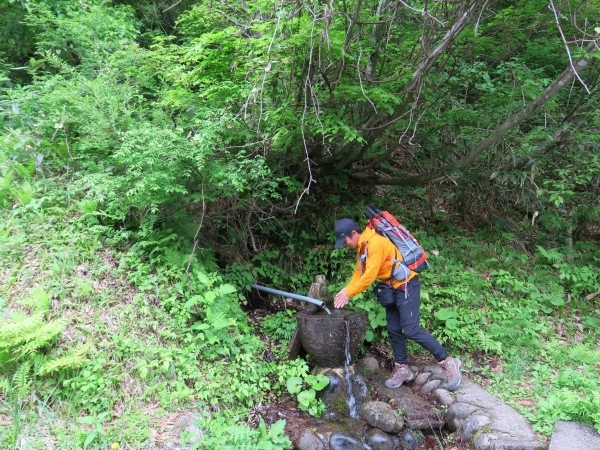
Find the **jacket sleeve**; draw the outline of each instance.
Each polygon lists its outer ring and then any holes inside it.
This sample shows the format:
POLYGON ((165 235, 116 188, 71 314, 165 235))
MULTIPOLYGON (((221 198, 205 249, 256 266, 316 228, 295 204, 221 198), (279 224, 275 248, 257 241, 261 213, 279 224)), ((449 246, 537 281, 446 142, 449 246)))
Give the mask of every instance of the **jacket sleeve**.
POLYGON ((368 253, 366 261, 366 267, 364 272, 361 276, 357 260, 357 266, 349 283, 346 287, 347 293, 351 298, 365 291, 375 280, 381 266, 385 259, 384 250, 383 245, 378 245, 377 240, 373 239, 369 241, 368 249, 368 253))

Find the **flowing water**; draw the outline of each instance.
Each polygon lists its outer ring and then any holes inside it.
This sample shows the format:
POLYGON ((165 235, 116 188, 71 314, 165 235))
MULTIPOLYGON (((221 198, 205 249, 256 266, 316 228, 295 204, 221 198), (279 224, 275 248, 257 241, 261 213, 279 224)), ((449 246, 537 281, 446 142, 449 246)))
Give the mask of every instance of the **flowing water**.
POLYGON ((345 320, 346 330, 345 358, 345 363, 344 367, 345 377, 348 393, 348 403, 350 415, 351 418, 357 418, 358 414, 356 401, 353 394, 352 383, 351 385, 349 366, 351 361, 350 346, 350 321, 345 320))

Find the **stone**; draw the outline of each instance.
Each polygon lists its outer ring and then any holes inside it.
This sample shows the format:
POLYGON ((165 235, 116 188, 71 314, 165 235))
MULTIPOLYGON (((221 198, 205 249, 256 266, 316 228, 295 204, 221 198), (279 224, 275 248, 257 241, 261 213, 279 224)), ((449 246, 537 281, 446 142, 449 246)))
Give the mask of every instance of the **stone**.
POLYGON ((417 376, 415 380, 415 384, 421 386, 419 385, 424 385, 429 379, 431 376, 431 372, 423 372, 418 375, 417 376))
MULTIPOLYGON (((344 368, 320 368, 316 367, 315 373, 327 376, 329 380, 329 384, 321 391, 317 395, 326 404, 326 410, 323 416, 329 419, 341 418, 350 414, 348 396, 348 387, 344 368)), ((359 373, 357 373, 355 365, 352 365, 348 367, 350 385, 355 402, 359 405, 366 399, 369 394, 369 388, 366 379, 359 373)))
POLYGON ((375 357, 371 356, 366 356, 357 361, 357 365, 362 372, 366 375, 370 375, 379 372, 379 361, 375 357))
POLYGON ((328 377, 329 383, 326 388, 319 392, 318 397, 326 404, 326 417, 331 419, 335 417, 346 416, 350 414, 347 396, 347 388, 345 379, 342 368, 338 368, 334 369, 326 369, 318 372, 328 377))
POLYGON ((436 379, 428 381, 421 389, 422 394, 429 394, 434 390, 438 388, 441 383, 441 381, 436 379))
POLYGON ((491 419, 486 415, 482 413, 478 413, 473 415, 472 415, 465 419, 460 430, 460 436, 462 440, 466 441, 471 439, 475 434, 479 430, 485 426, 491 424, 491 419))
POLYGON ((302 434, 298 442, 298 450, 325 450, 325 445, 321 439, 310 429, 306 429, 302 434))
POLYGON ((415 392, 409 387, 404 385, 396 389, 390 389, 385 386, 385 379, 389 377, 389 371, 382 371, 382 373, 374 376, 369 379, 373 384, 373 390, 378 393, 379 398, 383 401, 388 402, 396 409, 403 411, 404 420, 407 427, 413 430, 418 429, 424 429, 439 428, 445 426, 439 410, 430 402, 415 392))
POLYGON ((360 374, 355 374, 350 376, 352 390, 353 394, 357 401, 362 400, 366 398, 369 392, 368 385, 366 379, 360 374))
POLYGON ((439 365, 440 364, 436 364, 434 365, 428 365, 423 367, 422 370, 424 372, 430 372, 432 377, 433 378, 438 379, 444 382, 446 381, 446 378, 442 369, 439 365))
POLYGON ((404 425, 402 417, 399 417, 388 403, 374 401, 363 404, 360 413, 361 418, 366 421, 369 425, 373 427, 389 433, 397 433, 402 429, 404 425))
POLYGON ((330 315, 322 309, 314 314, 309 314, 299 311, 296 316, 299 336, 303 347, 317 366, 324 368, 331 368, 344 367, 346 362, 347 323, 349 324, 350 334, 349 351, 351 358, 351 363, 354 362, 365 336, 367 324, 365 310, 347 307, 342 310, 336 309, 332 310, 330 315))
POLYGON ((198 444, 198 442, 202 440, 204 436, 202 431, 197 424, 198 424, 200 420, 200 416, 194 414, 190 415, 186 415, 179 419, 179 424, 181 432, 180 441, 182 446, 198 444))
POLYGON ((433 393, 437 399, 442 405, 449 406, 455 403, 455 398, 450 391, 449 391, 445 389, 437 389, 433 391, 433 393))
POLYGON ((419 443, 414 434, 411 430, 406 430, 406 431, 402 433, 400 440, 403 449, 406 450, 417 450, 419 443))
MULTIPOLYGON (((536 441, 523 440, 501 433, 485 433, 480 435, 476 438, 473 446, 474 450, 547 450, 546 446, 536 441)), ((570 447, 561 447, 561 450, 580 450, 570 447)), ((582 447, 581 450, 591 450, 598 447, 582 447)))
POLYGON ((480 411, 480 408, 464 403, 456 402, 450 406, 446 412, 444 420, 448 429, 453 432, 458 430, 461 428, 464 421, 467 417, 477 411, 480 411))
POLYGON ((346 433, 342 432, 335 432, 331 434, 329 442, 330 450, 365 450, 364 444, 357 438, 346 433))
POLYGON ((561 450, 565 449, 574 450, 579 450, 600 449, 600 435, 593 427, 575 422, 557 421, 555 427, 550 443, 549 450, 561 450))
MULTIPOLYGON (((455 393, 457 403, 467 404, 485 411, 492 421, 488 428, 491 433, 498 433, 504 435, 509 436, 516 441, 523 442, 537 442, 536 436, 527 420, 513 408, 507 405, 502 401, 488 392, 480 386, 465 378, 455 393)), ((450 410, 457 404, 453 404, 449 409, 450 410)))
POLYGON ((382 431, 375 428, 372 428, 366 433, 365 438, 366 442, 371 449, 372 450, 394 450, 396 444, 394 438, 390 435, 382 431))

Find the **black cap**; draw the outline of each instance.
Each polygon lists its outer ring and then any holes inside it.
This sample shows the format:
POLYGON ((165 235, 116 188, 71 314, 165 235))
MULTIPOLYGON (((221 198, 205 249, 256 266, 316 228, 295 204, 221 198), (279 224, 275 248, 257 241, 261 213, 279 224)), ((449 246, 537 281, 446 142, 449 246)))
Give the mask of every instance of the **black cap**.
POLYGON ((336 222, 334 229, 334 231, 336 238, 335 249, 339 248, 343 246, 345 242, 345 238, 350 235, 355 230, 359 230, 356 224, 351 218, 343 218, 336 222))

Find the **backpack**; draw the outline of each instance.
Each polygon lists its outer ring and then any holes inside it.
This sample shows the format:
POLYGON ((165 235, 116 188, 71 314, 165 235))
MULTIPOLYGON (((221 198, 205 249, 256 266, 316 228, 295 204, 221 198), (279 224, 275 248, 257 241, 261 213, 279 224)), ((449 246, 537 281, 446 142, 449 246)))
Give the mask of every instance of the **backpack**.
POLYGON ((365 227, 375 230, 377 233, 386 237, 393 243, 404 259, 392 259, 393 264, 392 269, 391 278, 401 281, 407 279, 411 271, 419 273, 428 267, 427 255, 417 240, 393 215, 386 211, 382 211, 375 205, 366 206, 366 213, 369 218, 365 227))

